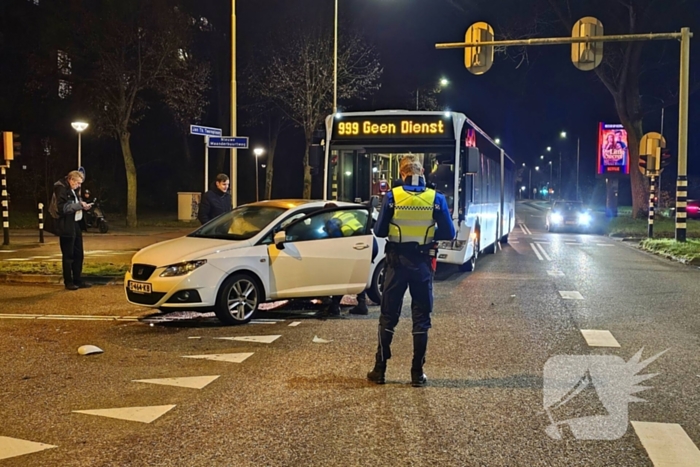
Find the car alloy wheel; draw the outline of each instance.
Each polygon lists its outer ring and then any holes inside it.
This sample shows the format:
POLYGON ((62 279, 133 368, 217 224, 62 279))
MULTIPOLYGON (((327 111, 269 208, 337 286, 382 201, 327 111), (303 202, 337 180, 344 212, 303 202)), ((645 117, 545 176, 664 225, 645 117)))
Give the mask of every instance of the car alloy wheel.
POLYGON ((225 324, 243 324, 249 321, 257 310, 260 300, 260 289, 255 280, 247 275, 239 274, 229 278, 223 285, 215 311, 218 319, 225 324))
POLYGON ((370 287, 367 291, 367 295, 371 301, 377 304, 380 304, 383 290, 386 270, 385 269, 386 265, 384 260, 382 260, 375 269, 370 287))

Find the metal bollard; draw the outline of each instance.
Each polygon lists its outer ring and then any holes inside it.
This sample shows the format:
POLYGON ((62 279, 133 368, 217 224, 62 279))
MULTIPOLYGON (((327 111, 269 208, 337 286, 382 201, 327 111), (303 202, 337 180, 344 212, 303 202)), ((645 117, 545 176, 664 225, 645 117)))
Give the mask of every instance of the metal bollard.
POLYGON ((6 168, 2 167, 0 171, 1 181, 1 192, 2 196, 1 200, 2 206, 2 213, 3 235, 3 245, 10 245, 9 226, 9 207, 7 187, 6 168))
POLYGON ((44 226, 43 207, 44 207, 43 203, 39 203, 38 205, 39 227, 39 239, 40 243, 44 243, 44 226))

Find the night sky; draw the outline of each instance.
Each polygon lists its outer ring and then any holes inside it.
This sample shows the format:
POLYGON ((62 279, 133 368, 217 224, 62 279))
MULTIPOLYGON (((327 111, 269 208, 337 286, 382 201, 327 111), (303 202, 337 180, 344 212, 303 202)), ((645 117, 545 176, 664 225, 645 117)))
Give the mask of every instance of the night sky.
MULTIPOLYGON (((530 47, 530 62, 517 69, 515 61, 498 54, 491 70, 484 75, 474 76, 463 67, 463 50, 435 50, 435 43, 461 41, 468 26, 475 21, 487 21, 493 25, 498 38, 500 20, 507 20, 508 12, 498 8, 500 2, 491 2, 491 11, 475 10, 473 14, 466 14, 457 10, 445 0, 340 0, 340 20, 361 29, 367 39, 379 51, 384 69, 382 88, 371 101, 353 106, 350 110, 405 108, 418 86, 427 86, 444 76, 451 81, 450 87, 440 95, 440 103, 453 110, 465 113, 491 135, 501 139, 506 150, 519 164, 523 162, 534 165, 548 145, 553 147, 553 154, 560 150, 575 157, 577 135, 581 137, 581 177, 593 180, 598 122, 618 123, 612 97, 592 72, 580 72, 570 62, 570 46, 530 47), (561 131, 567 131, 569 138, 565 143, 558 138, 561 131)), ((248 27, 260 31, 275 13, 274 0, 245 1, 238 0, 238 22, 243 25, 238 39, 246 37, 248 27)), ((700 125, 700 93, 694 93, 691 101, 689 169, 691 175, 700 175, 700 161, 696 155, 700 149, 700 143, 695 136, 700 125)), ((673 157, 677 155, 678 105, 666 108, 664 133, 673 157)), ((644 131, 659 131, 661 115, 659 111, 645 118, 644 131)), ((676 61, 666 71, 678 77, 678 45, 669 42, 670 58, 676 61)), ((699 31, 698 16, 677 19, 674 31, 685 25, 699 31)), ((652 86, 642 87, 642 94, 664 95, 652 86)), ((696 39, 691 50, 694 63, 700 55, 696 39)), ((700 80, 700 74, 691 66, 691 83, 700 80)), ((329 7, 328 22, 332 25, 334 11, 329 7)), ((311 7, 319 2, 296 2, 311 7)), ((645 103, 652 105, 657 101, 650 97, 645 103)))

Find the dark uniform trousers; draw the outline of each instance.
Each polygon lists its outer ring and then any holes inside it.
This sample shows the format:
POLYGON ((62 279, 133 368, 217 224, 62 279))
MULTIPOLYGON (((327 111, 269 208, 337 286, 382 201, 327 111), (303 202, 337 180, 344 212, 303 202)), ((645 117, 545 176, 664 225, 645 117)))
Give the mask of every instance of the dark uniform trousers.
POLYGON ((384 366, 391 355, 390 347, 392 342, 395 328, 398 323, 405 293, 408 287, 412 298, 411 307, 413 326, 413 342, 414 352, 411 369, 420 370, 424 364, 428 338, 428 331, 432 325, 430 315, 433 308, 433 293, 432 289, 434 272, 432 266, 432 257, 416 250, 398 251, 398 247, 389 243, 387 247, 387 262, 385 274, 378 333, 378 348, 376 356, 377 365, 384 366))
POLYGON ((79 223, 75 221, 74 226, 74 236, 60 236, 60 246, 62 254, 62 264, 64 284, 73 284, 77 285, 81 284, 81 279, 84 255, 83 250, 83 242, 81 229, 79 223))

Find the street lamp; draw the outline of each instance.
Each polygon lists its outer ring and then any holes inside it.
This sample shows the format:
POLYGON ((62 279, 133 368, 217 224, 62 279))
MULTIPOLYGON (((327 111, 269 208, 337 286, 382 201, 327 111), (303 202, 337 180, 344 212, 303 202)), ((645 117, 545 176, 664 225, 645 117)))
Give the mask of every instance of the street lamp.
MULTIPOLYGON (((580 137, 577 136, 577 152, 576 175, 576 199, 578 200, 580 199, 579 186, 579 176, 580 154, 580 137)), ((561 134, 561 139, 566 139, 567 134, 564 130, 561 134)), ((560 154, 560 173, 561 171, 561 152, 560 154)), ((560 175, 560 184, 561 182, 561 173, 560 175)), ((561 191, 561 186, 560 189, 561 191)))
POLYGON ((551 149, 553 149, 549 146, 545 149, 549 152, 551 152, 551 149))
POLYGON ((259 163, 258 159, 264 152, 265 151, 261 148, 255 148, 253 152, 254 152, 255 157, 256 189, 256 202, 259 201, 259 182, 258 167, 259 163))
MULTIPOLYGON (((231 131, 230 136, 237 136, 237 94, 236 71, 236 0, 231 0, 231 82, 230 86, 231 98, 231 107, 230 114, 231 131)), ((232 206, 234 209, 237 205, 237 149, 232 148, 230 154, 230 173, 231 195, 232 206)))
POLYGON ((78 132, 78 167, 81 167, 81 134, 84 130, 88 128, 89 124, 81 121, 71 122, 71 126, 78 132))
POLYGON ((498 145, 502 144, 501 143, 501 142, 500 138, 495 138, 494 142, 498 145))

